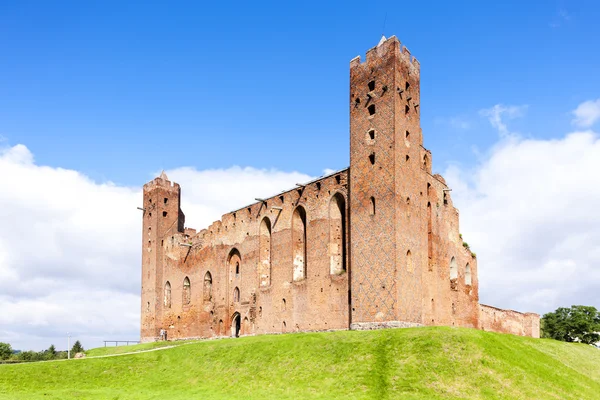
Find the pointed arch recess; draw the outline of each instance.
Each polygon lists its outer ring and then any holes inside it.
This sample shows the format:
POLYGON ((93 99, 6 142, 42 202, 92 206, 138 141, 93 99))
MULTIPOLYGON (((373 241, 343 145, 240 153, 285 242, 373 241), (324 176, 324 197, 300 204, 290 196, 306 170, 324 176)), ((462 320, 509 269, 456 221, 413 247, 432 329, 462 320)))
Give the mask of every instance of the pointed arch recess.
POLYGON ((293 269, 293 281, 299 281, 306 278, 306 211, 302 206, 298 206, 293 212, 292 223, 293 269))
POLYGON ((330 275, 339 275, 346 271, 346 208, 344 196, 340 193, 336 193, 330 200, 329 210, 330 234, 329 242, 330 264, 330 275))

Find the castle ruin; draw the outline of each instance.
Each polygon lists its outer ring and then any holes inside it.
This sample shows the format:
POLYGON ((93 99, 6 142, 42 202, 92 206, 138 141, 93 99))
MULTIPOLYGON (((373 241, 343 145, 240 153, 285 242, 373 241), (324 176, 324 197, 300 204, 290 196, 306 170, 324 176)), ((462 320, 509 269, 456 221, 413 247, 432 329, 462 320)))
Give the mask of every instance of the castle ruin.
POLYGON ((420 64, 393 35, 368 51, 364 63, 359 56, 350 61, 350 164, 348 168, 317 179, 224 215, 221 220, 198 232, 184 226, 185 217, 180 207, 180 185, 170 182, 164 174, 143 186, 143 206, 141 338, 143 342, 158 340, 160 330, 166 330, 168 339, 203 338, 290 332, 442 325, 468 327, 539 338, 539 315, 500 309, 479 304, 477 259, 463 241, 459 231, 459 212, 453 205, 449 188, 442 176, 431 172, 432 153, 424 147, 420 121, 420 64))

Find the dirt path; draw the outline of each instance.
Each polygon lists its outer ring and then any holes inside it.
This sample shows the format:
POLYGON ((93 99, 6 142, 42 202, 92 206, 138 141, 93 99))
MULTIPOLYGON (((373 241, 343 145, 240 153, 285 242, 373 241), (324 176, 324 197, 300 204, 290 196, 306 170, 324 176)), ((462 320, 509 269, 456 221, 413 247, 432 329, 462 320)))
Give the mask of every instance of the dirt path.
POLYGON ((177 347, 182 346, 189 343, 183 343, 183 344, 164 346, 146 350, 135 351, 116 354, 103 355, 97 356, 88 356, 78 359, 86 359, 101 358, 112 357, 128 355, 143 353, 151 352, 156 351, 168 349, 177 347))

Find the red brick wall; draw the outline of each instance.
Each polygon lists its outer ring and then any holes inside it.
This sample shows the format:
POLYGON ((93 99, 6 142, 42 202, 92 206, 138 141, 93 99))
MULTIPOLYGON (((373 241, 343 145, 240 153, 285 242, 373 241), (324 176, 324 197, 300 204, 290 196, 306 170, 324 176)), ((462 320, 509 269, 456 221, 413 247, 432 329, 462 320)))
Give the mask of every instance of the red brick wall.
MULTIPOLYGON (((295 189, 265 200, 266 204, 258 203, 225 215, 207 229, 190 236, 175 230, 165 231, 163 246, 153 258, 143 257, 143 273, 151 277, 143 280, 142 304, 152 297, 157 309, 149 313, 142 309, 142 341, 155 340, 161 328, 167 329, 169 339, 230 335, 232 318, 236 313, 240 314, 242 322, 242 335, 312 330, 348 329, 348 275, 346 271, 331 275, 330 241, 337 236, 330 233, 330 202, 335 196, 342 197, 347 205, 347 169, 338 173, 309 184, 302 189, 295 189), (306 279, 293 281, 293 267, 292 214, 299 205, 306 210, 306 279), (271 227, 270 253, 271 265, 269 286, 261 286, 259 272, 259 227, 265 217, 269 219, 271 227), (191 281, 191 301, 189 305, 183 304, 183 281, 187 276, 191 281), (207 271, 212 275, 212 296, 208 302, 204 295, 204 281, 207 271), (164 287, 168 280, 171 285, 171 308, 163 307, 164 287), (236 287, 240 289, 240 302, 234 302, 233 294, 236 287), (235 262, 240 262, 240 274, 235 273, 235 262), (192 247, 179 245, 190 242, 192 247)), ((152 198, 163 196, 165 184, 149 184, 144 192, 146 204, 152 198)))

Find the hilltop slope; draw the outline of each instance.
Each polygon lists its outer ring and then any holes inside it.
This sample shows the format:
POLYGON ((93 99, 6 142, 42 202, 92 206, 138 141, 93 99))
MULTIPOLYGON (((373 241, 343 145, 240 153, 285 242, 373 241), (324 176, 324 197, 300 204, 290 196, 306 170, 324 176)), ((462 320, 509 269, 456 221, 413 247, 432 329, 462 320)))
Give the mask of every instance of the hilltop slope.
POLYGON ((263 336, 187 343, 176 347, 149 352, 115 357, 0 366, 0 399, 226 399, 383 399, 387 398, 424 399, 600 399, 600 351, 590 346, 491 333, 476 330, 435 327, 358 332, 350 331, 263 336))

